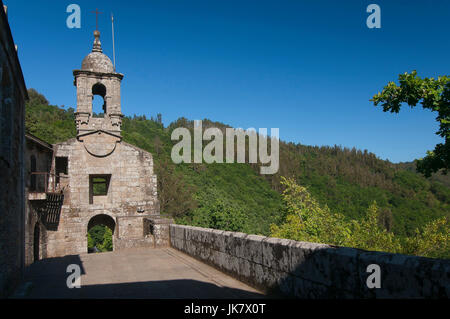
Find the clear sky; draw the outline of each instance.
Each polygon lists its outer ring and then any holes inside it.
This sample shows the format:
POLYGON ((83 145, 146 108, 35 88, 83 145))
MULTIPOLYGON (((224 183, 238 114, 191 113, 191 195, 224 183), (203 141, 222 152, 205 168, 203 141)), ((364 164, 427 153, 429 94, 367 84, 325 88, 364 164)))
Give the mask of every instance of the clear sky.
POLYGON ((406 107, 398 114, 383 113, 380 107, 374 107, 369 99, 389 81, 396 80, 399 73, 417 70, 420 76, 433 77, 450 74, 450 0, 415 1, 411 0, 350 0, 346 1, 304 0, 197 0, 97 1, 5 0, 14 39, 17 44, 27 87, 36 89, 47 97, 52 104, 76 107, 76 94, 71 70, 81 68, 81 61, 92 49, 95 16, 91 11, 97 8, 104 13, 99 16, 99 29, 104 53, 112 58, 112 44, 110 14, 115 13, 116 70, 125 75, 122 84, 122 113, 155 116, 160 112, 166 125, 182 116, 193 120, 207 118, 241 128, 279 128, 281 140, 310 145, 339 145, 369 150, 381 158, 395 162, 408 161, 425 156, 425 152, 443 140, 434 134, 439 129, 434 114, 419 107, 412 110, 406 107), (68 29, 66 8, 71 2, 81 6, 81 29, 68 29), (368 29, 366 8, 371 2, 381 6, 381 29, 368 29))

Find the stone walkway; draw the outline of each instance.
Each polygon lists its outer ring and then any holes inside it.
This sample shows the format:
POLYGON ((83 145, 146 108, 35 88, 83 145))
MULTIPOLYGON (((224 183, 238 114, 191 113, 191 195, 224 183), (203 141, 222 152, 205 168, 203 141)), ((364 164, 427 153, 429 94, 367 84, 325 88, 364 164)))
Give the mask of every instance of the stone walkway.
POLYGON ((163 249, 134 249, 122 251, 61 257, 42 260, 33 264, 27 269, 21 295, 16 293, 16 297, 35 298, 265 298, 262 293, 231 277, 172 248, 163 249), (81 288, 67 289, 66 280, 70 274, 65 272, 68 264, 79 264, 81 269, 81 288))

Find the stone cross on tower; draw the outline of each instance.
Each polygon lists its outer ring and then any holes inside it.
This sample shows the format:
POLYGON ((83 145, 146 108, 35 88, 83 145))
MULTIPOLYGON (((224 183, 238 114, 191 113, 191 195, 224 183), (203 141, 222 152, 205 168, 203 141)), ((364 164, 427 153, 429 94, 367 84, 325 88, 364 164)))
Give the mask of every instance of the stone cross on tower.
POLYGON ((91 12, 96 14, 96 30, 98 30, 98 14, 102 14, 102 12, 99 12, 97 8, 95 11, 91 11, 91 12))
POLYGON ((82 66, 80 70, 74 70, 73 74, 75 78, 74 83, 77 89, 77 109, 75 114, 77 127, 77 136, 84 136, 98 131, 102 131, 120 137, 121 129, 121 120, 123 116, 121 112, 120 89, 123 74, 116 73, 109 57, 103 54, 100 39, 100 32, 95 29, 92 52, 85 57, 82 62, 82 66), (104 101, 103 107, 104 117, 93 117, 92 103, 94 95, 102 97, 104 101))

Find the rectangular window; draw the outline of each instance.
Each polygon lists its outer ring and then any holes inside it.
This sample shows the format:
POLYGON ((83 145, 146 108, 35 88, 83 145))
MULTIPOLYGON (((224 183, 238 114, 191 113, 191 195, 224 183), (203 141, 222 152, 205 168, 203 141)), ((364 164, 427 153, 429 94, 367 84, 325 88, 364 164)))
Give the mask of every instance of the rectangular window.
POLYGON ((56 175, 64 174, 67 175, 68 173, 68 158, 66 157, 56 157, 55 159, 55 163, 56 175))
POLYGON ((95 198, 99 198, 100 201, 104 201, 106 199, 100 199, 108 195, 109 186, 111 177, 111 175, 91 175, 89 176, 90 180, 90 204, 100 203, 95 198))
POLYGON ((108 191, 107 183, 107 179, 104 177, 94 177, 92 178, 93 192, 93 196, 102 196, 107 195, 107 189, 108 191))

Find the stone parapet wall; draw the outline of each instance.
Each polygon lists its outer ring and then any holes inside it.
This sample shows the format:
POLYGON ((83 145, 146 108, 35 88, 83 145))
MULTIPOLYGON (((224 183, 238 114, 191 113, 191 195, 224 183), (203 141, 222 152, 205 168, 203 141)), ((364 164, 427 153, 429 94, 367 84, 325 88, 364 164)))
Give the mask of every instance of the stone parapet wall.
POLYGON ((170 246, 170 237, 169 233, 170 229, 170 224, 174 223, 173 219, 169 218, 162 218, 158 216, 154 218, 144 218, 144 237, 152 236, 154 239, 154 247, 158 248, 170 246))
POLYGON ((153 236, 148 236, 144 238, 131 238, 133 239, 125 238, 114 238, 114 243, 113 241, 114 249, 115 251, 124 250, 132 248, 154 248, 155 246, 155 240, 153 236))
POLYGON ((213 266, 255 287, 267 292, 280 292, 286 296, 300 298, 448 298, 450 294, 450 260, 445 260, 370 251, 283 239, 181 225, 171 224, 170 229, 170 238, 171 246, 213 266), (381 272, 381 288, 368 288, 366 282, 372 272, 367 272, 367 267, 372 264, 379 265, 381 272))

